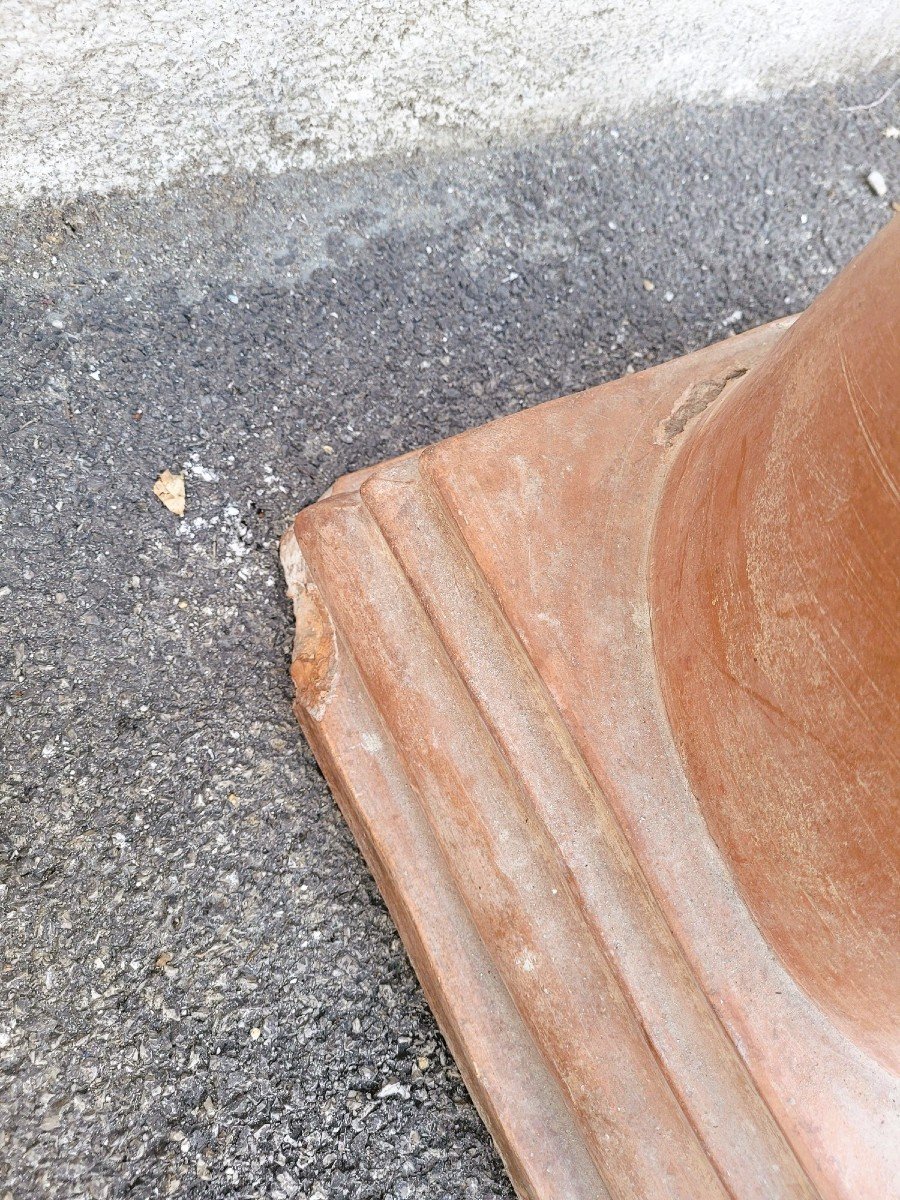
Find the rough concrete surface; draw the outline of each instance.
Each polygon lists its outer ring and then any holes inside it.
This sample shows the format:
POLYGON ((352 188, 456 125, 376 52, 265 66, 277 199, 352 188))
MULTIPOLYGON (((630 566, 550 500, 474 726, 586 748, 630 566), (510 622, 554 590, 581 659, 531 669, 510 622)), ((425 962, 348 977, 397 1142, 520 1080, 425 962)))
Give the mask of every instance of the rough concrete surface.
POLYGON ((566 121, 619 119, 630 110, 682 101, 765 96, 793 86, 826 82, 897 59, 900 49, 900 8, 894 0, 803 0, 724 4, 719 0, 387 0, 244 0, 0 0, 0 201, 85 190, 146 189, 189 172, 268 171, 325 166, 419 146, 476 143, 566 121))
POLYGON ((292 718, 288 660, 292 628, 277 559, 277 540, 291 516, 341 473, 519 408, 651 364, 805 305, 889 215, 897 180, 894 96, 868 108, 893 82, 881 75, 837 92, 822 88, 766 106, 691 110, 455 158, 407 160, 323 175, 220 179, 157 194, 6 211, 2 218, 0 386, 0 563, 2 927, 0 990, 0 1198, 151 1197, 510 1197, 502 1167, 452 1066, 383 906, 292 718), (151 491, 162 469, 185 470, 188 508, 179 521, 151 491), (864 181, 873 167, 886 177, 889 195, 878 199, 864 181))

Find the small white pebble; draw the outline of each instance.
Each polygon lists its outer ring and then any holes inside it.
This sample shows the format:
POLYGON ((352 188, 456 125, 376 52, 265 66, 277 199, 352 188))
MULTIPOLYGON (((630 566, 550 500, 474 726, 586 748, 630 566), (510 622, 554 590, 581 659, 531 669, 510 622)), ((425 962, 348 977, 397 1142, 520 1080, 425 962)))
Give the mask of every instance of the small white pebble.
POLYGON ((405 1099, 409 1097, 409 1088, 395 1081, 391 1081, 382 1087, 377 1094, 377 1099, 385 1099, 399 1096, 405 1099))
POLYGON ((872 170, 868 175, 866 181, 874 194, 879 198, 884 197, 887 193, 887 185, 883 175, 878 170, 872 170))
POLYGON ((883 131, 883 136, 892 139, 900 139, 900 129, 892 125, 887 127, 883 131))

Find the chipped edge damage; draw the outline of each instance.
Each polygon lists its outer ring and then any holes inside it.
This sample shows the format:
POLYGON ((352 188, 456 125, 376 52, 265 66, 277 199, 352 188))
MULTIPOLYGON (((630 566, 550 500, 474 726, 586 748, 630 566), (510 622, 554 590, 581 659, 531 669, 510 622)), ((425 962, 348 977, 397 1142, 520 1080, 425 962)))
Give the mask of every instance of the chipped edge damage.
POLYGON ((334 691, 338 676, 336 637, 331 619, 318 588, 311 579, 294 531, 291 527, 280 540, 280 556, 287 587, 287 595, 294 605, 295 629, 290 672, 296 688, 296 704, 316 721, 321 721, 334 691))
POLYGON ((669 446, 681 435, 692 420, 702 414, 714 401, 718 399, 729 384, 743 377, 748 371, 747 367, 739 365, 717 377, 696 382, 683 393, 674 407, 670 416, 660 423, 654 437, 654 442, 661 446, 669 446))
MULTIPOLYGON (((722 396, 724 391, 746 375, 751 368, 738 363, 725 371, 707 379, 694 382, 678 397, 669 416, 659 423, 654 434, 654 445, 668 448, 684 433, 688 426, 722 396)), ((786 332, 802 314, 798 313, 785 316, 770 323, 771 327, 786 332)))

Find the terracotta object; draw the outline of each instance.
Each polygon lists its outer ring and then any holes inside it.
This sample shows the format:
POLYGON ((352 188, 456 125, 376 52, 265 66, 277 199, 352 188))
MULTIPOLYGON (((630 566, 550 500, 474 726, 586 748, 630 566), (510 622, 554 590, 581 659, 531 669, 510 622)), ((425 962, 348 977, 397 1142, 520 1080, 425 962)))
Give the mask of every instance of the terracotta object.
POLYGON ((898 385, 900 381, 900 228, 895 221, 796 322, 779 322, 646 372, 521 413, 342 481, 298 518, 283 542, 283 561, 298 619, 294 664, 298 716, 386 899, 439 1022, 521 1196, 562 1200, 603 1197, 885 1197, 897 1193, 897 840, 894 809, 898 792, 898 385))

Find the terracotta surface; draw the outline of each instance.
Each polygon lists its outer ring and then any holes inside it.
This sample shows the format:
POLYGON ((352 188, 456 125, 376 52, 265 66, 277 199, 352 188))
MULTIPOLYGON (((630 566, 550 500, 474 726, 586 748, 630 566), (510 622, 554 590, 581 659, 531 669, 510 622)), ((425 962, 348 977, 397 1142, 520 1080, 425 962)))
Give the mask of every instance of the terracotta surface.
POLYGON ((794 325, 783 320, 667 365, 521 413, 345 480, 297 519, 282 547, 298 621, 294 668, 300 720, 388 903, 435 1013, 522 1197, 884 1197, 897 1193, 897 1076, 892 1072, 891 977, 896 943, 886 862, 897 841, 885 814, 896 793, 896 661, 889 641, 896 617, 896 529, 887 412, 897 381, 897 230, 887 234, 794 325), (862 302, 871 275, 878 313, 862 302))
POLYGON ((900 888, 898 696, 900 684, 900 222, 886 228, 795 325, 764 364, 742 381, 692 435, 666 483, 659 511, 651 576, 654 631, 668 713, 704 815, 759 925, 803 988, 838 1018, 850 1034, 897 1070, 900 888))

